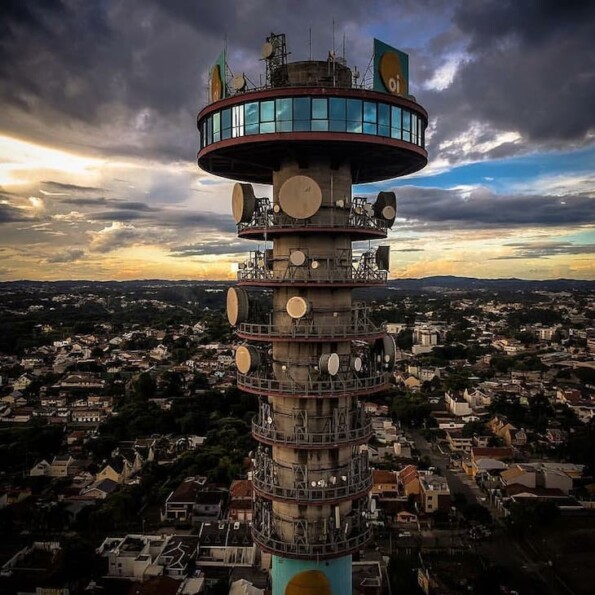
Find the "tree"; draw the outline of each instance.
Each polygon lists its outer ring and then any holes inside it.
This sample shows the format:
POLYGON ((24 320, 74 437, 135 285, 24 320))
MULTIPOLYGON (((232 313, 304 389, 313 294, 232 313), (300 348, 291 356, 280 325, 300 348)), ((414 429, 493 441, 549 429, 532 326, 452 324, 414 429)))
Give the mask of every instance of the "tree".
POLYGON ((155 381, 150 374, 145 372, 140 374, 134 385, 134 391, 135 397, 139 400, 145 401, 151 398, 155 395, 156 391, 156 385, 155 381))

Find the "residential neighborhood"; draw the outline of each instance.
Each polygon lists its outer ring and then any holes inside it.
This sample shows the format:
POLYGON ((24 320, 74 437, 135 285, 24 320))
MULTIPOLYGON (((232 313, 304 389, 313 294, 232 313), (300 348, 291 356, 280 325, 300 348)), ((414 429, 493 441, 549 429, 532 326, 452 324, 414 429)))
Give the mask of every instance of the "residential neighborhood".
MULTIPOLYGON (((10 593, 52 589, 52 593, 265 593, 270 587, 271 556, 256 547, 252 539, 253 464, 258 452, 251 435, 252 419, 260 409, 257 397, 241 393, 235 385, 235 351, 240 343, 233 337, 222 312, 226 285, 138 284, 131 286, 31 288, 9 284, 3 288, 0 323, 8 330, 0 340, 0 494, 0 591, 10 593)), ((374 320, 393 334, 399 352, 389 391, 361 400, 361 413, 371 424, 374 438, 359 447, 358 459, 373 472, 366 520, 374 529, 373 541, 354 557, 353 593, 417 592, 438 593, 489 592, 490 577, 497 574, 505 593, 589 593, 591 570, 576 571, 584 556, 595 555, 595 291, 448 291, 400 292, 390 289, 369 303, 374 320)))

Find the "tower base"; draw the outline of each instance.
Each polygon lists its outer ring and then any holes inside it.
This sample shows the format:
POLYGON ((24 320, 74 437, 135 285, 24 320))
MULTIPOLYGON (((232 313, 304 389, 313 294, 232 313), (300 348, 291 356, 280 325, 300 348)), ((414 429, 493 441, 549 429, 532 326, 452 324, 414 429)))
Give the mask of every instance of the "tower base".
POLYGON ((352 556, 348 555, 340 558, 328 560, 308 560, 290 559, 277 556, 272 557, 272 595, 344 595, 352 592, 352 556))

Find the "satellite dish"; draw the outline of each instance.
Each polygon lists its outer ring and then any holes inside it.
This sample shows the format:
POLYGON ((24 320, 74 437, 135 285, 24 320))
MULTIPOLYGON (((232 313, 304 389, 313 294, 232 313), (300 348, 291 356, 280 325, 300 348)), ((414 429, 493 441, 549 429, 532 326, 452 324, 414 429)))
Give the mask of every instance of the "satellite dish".
POLYGON ((388 271, 390 267, 390 246, 379 246, 376 251, 375 258, 376 264, 379 270, 383 270, 388 271))
POLYGON ((370 510, 373 514, 376 510, 376 500, 374 499, 372 499, 370 505, 370 510))
POLYGON ((249 300, 247 292, 242 287, 232 287, 228 289, 226 300, 226 311, 228 320, 231 326, 235 326, 238 324, 247 320, 249 312, 249 300))
POLYGON ((308 176, 297 175, 291 177, 284 182, 279 191, 279 203, 282 210, 291 217, 297 219, 307 219, 317 213, 321 206, 322 202, 322 192, 320 187, 317 182, 308 176))
POLYGON ((236 224, 248 222, 252 219, 256 206, 256 200, 253 188, 251 184, 241 183, 236 183, 233 188, 232 197, 232 214, 236 224))
POLYGON ((236 351, 235 359, 237 368, 240 373, 245 374, 257 368, 260 364, 260 355, 256 348, 252 346, 241 345, 236 351))
POLYGON ((389 369, 392 370, 394 367, 396 359, 396 345, 394 339, 391 335, 385 334, 382 339, 382 344, 384 355, 384 359, 387 364, 389 369))
POLYGON ((316 481, 312 481, 311 484, 312 487, 316 487, 317 484, 316 481))
POLYGON ((303 266, 306 261, 306 257, 305 253, 300 250, 295 250, 290 254, 289 259, 291 264, 295 266, 303 266))
POLYGON ((273 422, 273 421, 272 417, 269 416, 267 419, 267 422, 270 426, 273 422))
POLYGON ((374 216, 379 218, 383 218, 389 222, 389 226, 393 225, 396 214, 397 205, 396 200, 396 196, 394 192, 379 192, 376 201, 373 206, 374 216))
POLYGON ((314 260, 311 263, 311 268, 315 270, 319 268, 320 264, 318 261, 314 260))
POLYGON ((371 217, 374 213, 374 210, 371 204, 367 203, 366 202, 363 206, 364 213, 371 217))
POLYGON ((362 370, 363 366, 362 358, 358 356, 355 356, 351 358, 351 369, 356 372, 360 372, 362 370))
POLYGON ((279 204, 275 204, 273 207, 273 212, 277 214, 280 213, 281 209, 280 205, 279 204))
POLYGON ((344 208, 345 204, 345 201, 342 199, 340 199, 336 201, 336 206, 339 208, 344 208))
POLYGON ((338 373, 340 366, 340 361, 339 357, 337 353, 328 353, 320 356, 319 363, 319 367, 322 372, 334 376, 338 373))
POLYGON ((310 312, 311 306, 309 302, 303 298, 298 296, 294 296, 288 300, 286 306, 286 310, 290 317, 294 319, 300 319, 307 315, 310 312))
POLYGON ((241 75, 237 75, 232 78, 231 83, 230 83, 232 88, 236 91, 242 91, 246 86, 246 80, 243 74, 241 75))
POLYGON ((261 55, 263 59, 267 59, 271 57, 274 51, 274 46, 269 42, 265 42, 262 47, 261 50, 261 55))

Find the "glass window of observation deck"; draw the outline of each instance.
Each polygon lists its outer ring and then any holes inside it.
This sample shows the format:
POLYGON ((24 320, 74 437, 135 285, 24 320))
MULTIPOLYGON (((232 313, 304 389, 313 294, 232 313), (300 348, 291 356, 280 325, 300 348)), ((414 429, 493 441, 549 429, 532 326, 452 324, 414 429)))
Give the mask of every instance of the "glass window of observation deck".
POLYGON ((360 133, 362 132, 362 101, 360 100, 348 99, 346 103, 346 128, 347 132, 360 133))
POLYGON ((293 103, 294 131, 309 131, 311 128, 311 102, 310 98, 294 98, 293 103))
POLYGON ((402 115, 402 111, 400 107, 391 106, 391 137, 393 138, 400 139, 402 131, 402 123, 401 119, 402 115))
POLYGON ((374 102, 369 102, 365 101, 364 104, 364 118, 363 133, 368 134, 377 135, 377 104, 374 102))
POLYGON ((255 102, 245 104, 245 134, 250 135, 259 133, 259 104, 255 102))
POLYGON ((271 133, 275 132, 275 102, 271 100, 272 101, 264 101, 260 103, 260 133, 271 133))
POLYGON ((291 132, 293 129, 292 104, 292 99, 288 98, 283 98, 275 100, 276 108, 276 128, 277 132, 291 132))
POLYGON ((331 131, 345 131, 345 127, 346 123, 345 119, 346 111, 346 103, 345 99, 337 98, 330 98, 329 103, 330 121, 330 125, 329 127, 331 131))
POLYGON ((402 140, 407 142, 411 142, 411 114, 407 111, 403 111, 403 120, 402 140))
POLYGON ((312 131, 328 131, 328 103, 326 98, 312 98, 312 131))
POLYGON ((384 104, 380 103, 378 106, 378 135, 383 136, 390 137, 390 107, 388 104, 384 104))
POLYGON ((221 112, 221 139, 230 139, 232 132, 232 120, 231 109, 227 108, 221 112))

